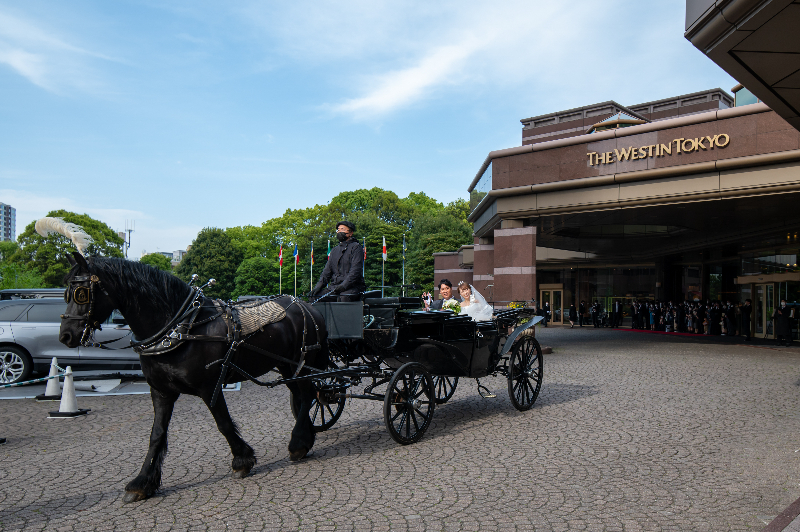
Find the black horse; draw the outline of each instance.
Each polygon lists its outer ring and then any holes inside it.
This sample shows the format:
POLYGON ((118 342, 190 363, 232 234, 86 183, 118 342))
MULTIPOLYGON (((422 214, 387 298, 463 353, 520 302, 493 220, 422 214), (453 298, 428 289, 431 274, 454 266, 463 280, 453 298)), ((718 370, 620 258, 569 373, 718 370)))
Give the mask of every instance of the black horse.
MULTIPOLYGON (((59 341, 71 348, 78 347, 92 329, 106 320, 115 308, 124 316, 137 340, 154 336, 174 318, 191 295, 193 288, 176 277, 150 266, 121 259, 93 257, 86 261, 82 255, 75 253, 69 258, 72 268, 65 278, 70 296, 66 312, 62 317, 59 341)), ((229 344, 223 341, 187 341, 175 350, 155 356, 140 355, 141 368, 151 389, 154 417, 148 452, 140 472, 126 487, 125 502, 134 502, 151 496, 160 486, 162 464, 167 451, 167 432, 175 402, 181 393, 198 396, 205 402, 212 414, 219 430, 226 438, 233 454, 232 467, 234 477, 244 478, 256 464, 255 452, 241 437, 237 426, 229 414, 223 394, 219 394, 212 407, 212 398, 222 370, 220 361, 226 354, 229 344)), ((249 344, 289 360, 300 362, 304 331, 308 342, 321 345, 321 349, 307 352, 305 363, 312 367, 326 367, 327 351, 324 319, 317 310, 304 303, 287 296, 275 300, 287 310, 285 319, 266 326, 247 340, 249 344), (304 315, 313 317, 319 328, 309 327, 304 315)), ((308 413, 317 392, 310 380, 288 384, 297 416, 288 447, 291 461, 301 460, 310 451, 315 441, 315 432, 308 413)), ((235 364, 250 375, 256 377, 275 369, 285 377, 292 377, 298 366, 240 348, 235 355, 235 364)), ((200 296, 197 302, 202 305, 191 334, 218 337, 228 335, 228 328, 221 316, 201 323, 219 313, 211 299, 200 296)), ((229 383, 245 380, 241 374, 229 372, 224 382, 229 383)))

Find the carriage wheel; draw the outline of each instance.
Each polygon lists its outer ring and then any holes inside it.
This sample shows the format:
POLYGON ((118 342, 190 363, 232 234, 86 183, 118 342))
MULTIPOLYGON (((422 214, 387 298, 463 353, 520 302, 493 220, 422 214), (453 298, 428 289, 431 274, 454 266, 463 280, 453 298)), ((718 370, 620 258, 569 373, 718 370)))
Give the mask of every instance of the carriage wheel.
POLYGON ((541 348, 537 340, 532 337, 523 337, 513 346, 508 368, 508 391, 512 403, 517 410, 525 411, 531 408, 535 402, 540 391, 543 375, 543 361, 541 348))
POLYGON ((435 394, 435 400, 437 404, 444 404, 454 395, 458 382, 459 378, 455 377, 433 376, 433 382, 435 394))
POLYGON ((409 362, 400 367, 391 378, 384 399, 384 416, 386 426, 392 438, 397 442, 403 445, 414 443, 421 439, 431 422, 436 402, 433 380, 429 373, 421 364, 414 362, 409 362))
MULTIPOLYGON (((317 396, 313 399, 309 413, 313 427, 315 432, 322 432, 327 430, 333 426, 341 416, 345 407, 346 397, 331 397, 330 389, 340 384, 335 377, 328 377, 330 378, 320 379, 314 383, 318 391, 317 396)), ((290 404, 292 413, 295 419, 297 419, 297 412, 293 398, 293 394, 290 394, 290 404)), ((331 362, 327 369, 338 369, 336 365, 331 362)), ((344 392, 344 387, 335 389, 339 392, 344 392)))

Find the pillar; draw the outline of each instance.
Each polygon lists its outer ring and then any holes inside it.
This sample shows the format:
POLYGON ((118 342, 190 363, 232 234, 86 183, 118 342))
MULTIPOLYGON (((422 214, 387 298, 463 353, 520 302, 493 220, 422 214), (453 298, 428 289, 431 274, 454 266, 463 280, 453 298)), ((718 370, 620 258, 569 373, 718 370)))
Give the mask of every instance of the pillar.
POLYGON ((536 226, 524 227, 521 220, 502 220, 501 228, 494 231, 494 294, 496 302, 523 301, 528 301, 536 298, 536 226))

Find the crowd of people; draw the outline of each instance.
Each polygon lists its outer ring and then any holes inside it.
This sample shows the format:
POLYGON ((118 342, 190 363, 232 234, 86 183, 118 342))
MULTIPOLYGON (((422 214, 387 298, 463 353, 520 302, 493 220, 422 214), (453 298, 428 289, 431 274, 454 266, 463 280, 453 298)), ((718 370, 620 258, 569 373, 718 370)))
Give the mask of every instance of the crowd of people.
MULTIPOLYGON (((596 328, 605 327, 617 328, 622 326, 624 316, 630 316, 632 328, 655 331, 724 336, 743 336, 747 342, 751 337, 752 300, 747 299, 743 302, 719 301, 683 301, 679 303, 642 300, 625 305, 620 301, 615 301, 608 310, 599 301, 588 305, 585 301, 570 305, 567 316, 571 327, 589 325, 596 328)), ((792 320, 796 318, 794 308, 788 307, 785 300, 781 300, 780 304, 770 316, 776 340, 779 345, 790 345, 792 340, 792 320)))

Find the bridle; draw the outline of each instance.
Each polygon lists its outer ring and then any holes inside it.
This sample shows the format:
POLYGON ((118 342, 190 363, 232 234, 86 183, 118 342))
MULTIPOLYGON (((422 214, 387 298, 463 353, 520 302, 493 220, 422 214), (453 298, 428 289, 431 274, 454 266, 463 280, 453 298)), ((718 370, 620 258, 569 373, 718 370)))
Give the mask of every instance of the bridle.
POLYGON ((70 286, 65 290, 64 299, 68 305, 72 300, 78 305, 89 305, 89 311, 84 315, 61 314, 61 319, 72 320, 77 320, 83 324, 83 331, 79 342, 82 347, 102 347, 105 342, 99 343, 94 340, 93 334, 95 330, 101 330, 101 325, 99 321, 94 319, 94 315, 96 296, 96 290, 101 290, 107 297, 111 297, 102 285, 98 276, 93 274, 89 275, 77 276, 69 280, 70 286), (79 285, 73 287, 73 283, 83 283, 89 281, 89 286, 79 285))

